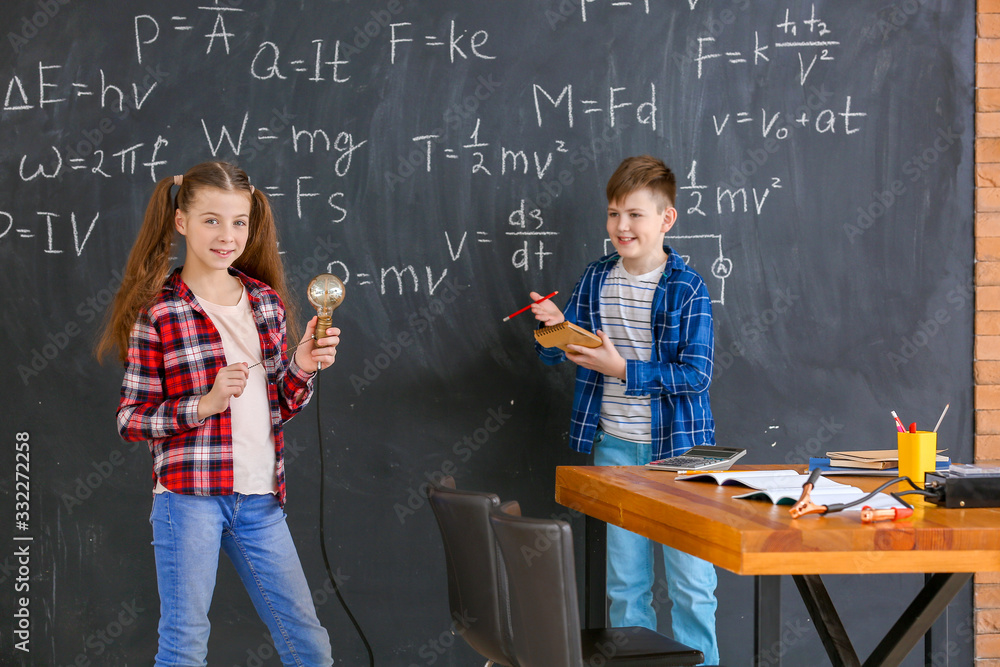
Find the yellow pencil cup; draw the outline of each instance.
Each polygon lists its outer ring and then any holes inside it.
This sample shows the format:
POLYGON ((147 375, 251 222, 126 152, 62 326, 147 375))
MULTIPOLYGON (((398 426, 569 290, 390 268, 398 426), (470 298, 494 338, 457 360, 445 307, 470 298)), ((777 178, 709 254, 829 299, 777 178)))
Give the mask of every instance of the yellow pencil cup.
POLYGON ((907 477, 922 488, 924 483, 924 477, 927 472, 934 472, 936 464, 936 432, 919 431, 915 433, 903 432, 897 432, 899 468, 899 475, 907 477))

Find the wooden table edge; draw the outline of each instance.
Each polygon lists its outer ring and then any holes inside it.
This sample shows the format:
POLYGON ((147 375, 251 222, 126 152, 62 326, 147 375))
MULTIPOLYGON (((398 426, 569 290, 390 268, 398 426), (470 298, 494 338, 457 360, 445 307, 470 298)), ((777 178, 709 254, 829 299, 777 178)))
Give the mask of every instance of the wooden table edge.
MULTIPOLYGON (((941 572, 1000 572, 1000 549, 940 549, 836 551, 754 552, 745 551, 739 529, 717 524, 716 529, 730 545, 739 545, 739 550, 718 542, 712 542, 684 532, 678 532, 668 522, 654 523, 623 508, 564 486, 562 480, 566 473, 592 466, 558 466, 556 473, 555 499, 558 503, 578 512, 627 529, 709 561, 718 566, 740 575, 936 573, 941 572)), ((823 521, 823 516, 808 516, 798 521, 823 521)))

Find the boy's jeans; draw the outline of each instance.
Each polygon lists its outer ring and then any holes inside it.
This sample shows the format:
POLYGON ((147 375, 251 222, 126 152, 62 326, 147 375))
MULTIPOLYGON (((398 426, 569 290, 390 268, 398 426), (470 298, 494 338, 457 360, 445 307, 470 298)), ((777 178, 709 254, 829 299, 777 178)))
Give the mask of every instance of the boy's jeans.
MULTIPOLYGON (((705 664, 718 664, 719 658, 715 622, 717 603, 714 593, 718 581, 714 566, 706 561, 663 545, 663 550, 667 590, 671 601, 672 632, 675 640, 704 652, 705 664)), ((607 524, 607 591, 611 601, 610 618, 612 627, 639 626, 657 630, 656 613, 652 607, 653 569, 653 541, 616 526, 607 524)), ((594 465, 644 465, 651 461, 651 444, 627 441, 598 430, 594 450, 594 465)))
POLYGON ((273 495, 192 496, 167 492, 155 495, 150 520, 153 528, 154 546, 161 611, 156 666, 205 666, 210 628, 208 614, 216 580, 220 547, 232 561, 260 616, 267 626, 283 665, 329 667, 332 663, 329 635, 318 621, 313 601, 279 503, 273 495))

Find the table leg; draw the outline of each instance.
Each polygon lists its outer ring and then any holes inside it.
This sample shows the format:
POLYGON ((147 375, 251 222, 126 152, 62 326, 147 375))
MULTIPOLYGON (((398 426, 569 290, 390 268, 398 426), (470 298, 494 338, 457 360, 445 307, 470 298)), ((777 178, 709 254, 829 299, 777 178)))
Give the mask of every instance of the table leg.
POLYGON ((957 594, 972 577, 972 573, 939 573, 933 575, 865 663, 865 667, 884 666, 892 667, 901 663, 957 594))
MULTIPOLYGON (((934 630, 932 626, 924 635, 924 661, 925 667, 933 667, 934 630)), ((930 585, 933 575, 925 572, 924 577, 924 587, 930 585)))
MULTIPOLYGON (((925 586, 865 662, 863 667, 896 667, 901 663, 928 631, 950 602, 969 580, 972 574, 935 574, 927 578, 925 586)), ((846 667, 857 667, 861 664, 825 587, 819 575, 792 575, 832 663, 846 667)), ((929 664, 930 647, 925 645, 925 663, 929 664)))
POLYGON ((781 622, 780 599, 780 575, 756 575, 754 579, 754 667, 780 667, 780 638, 781 622))
POLYGON ((825 648, 833 664, 848 667, 860 667, 861 663, 823 582, 819 575, 793 575, 793 578, 825 648))
POLYGON ((585 571, 584 594, 585 600, 584 619, 585 627, 589 629, 607 627, 606 574, 606 523, 588 515, 585 518, 585 571))

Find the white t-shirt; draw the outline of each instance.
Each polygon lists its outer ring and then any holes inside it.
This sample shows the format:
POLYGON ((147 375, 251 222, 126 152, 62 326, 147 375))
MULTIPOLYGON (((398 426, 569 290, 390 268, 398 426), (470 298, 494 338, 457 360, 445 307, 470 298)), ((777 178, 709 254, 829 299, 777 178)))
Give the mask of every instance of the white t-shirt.
MULTIPOLYGON (((654 293, 666 266, 666 261, 651 272, 638 276, 630 274, 620 260, 609 274, 602 288, 599 302, 602 328, 623 358, 629 360, 649 361, 652 357, 652 341, 651 310, 654 293)), ((642 443, 651 441, 651 414, 649 395, 638 397, 625 395, 626 381, 605 375, 603 379, 603 396, 601 404, 600 427, 611 436, 642 443)))
MULTIPOLYGON (((271 425, 266 373, 262 365, 250 369, 247 384, 241 396, 230 398, 233 452, 234 492, 244 494, 270 494, 278 491, 274 437, 271 425)), ((260 341, 245 288, 236 306, 225 306, 212 303, 196 295, 198 302, 209 316, 219 333, 222 340, 227 365, 244 362, 252 366, 262 360, 260 341)), ((159 493, 167 490, 158 482, 154 492, 159 493)))

